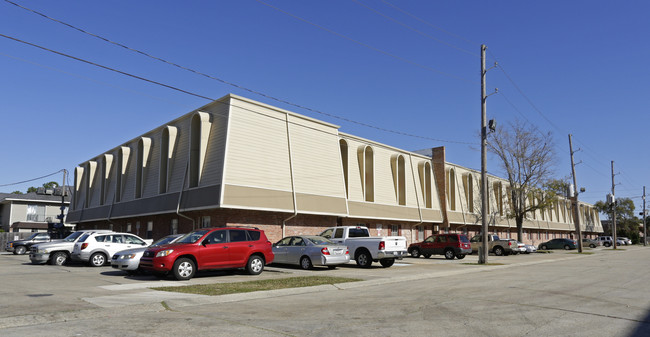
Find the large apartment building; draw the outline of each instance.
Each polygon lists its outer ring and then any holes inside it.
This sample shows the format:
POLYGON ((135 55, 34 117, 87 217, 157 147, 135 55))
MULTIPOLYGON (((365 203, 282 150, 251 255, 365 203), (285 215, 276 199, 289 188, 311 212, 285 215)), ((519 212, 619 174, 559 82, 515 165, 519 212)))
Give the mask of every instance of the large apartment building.
MULTIPOLYGON (((365 225, 378 235, 404 235, 412 243, 434 232, 462 232, 472 235, 480 231, 474 200, 479 194, 478 172, 445 162, 444 148, 436 148, 425 154, 408 151, 340 132, 338 126, 235 95, 228 95, 90 159, 76 167, 74 174, 74 195, 67 221, 78 224, 78 228, 109 228, 154 238, 207 226, 248 225, 264 229, 272 242, 292 234, 318 234, 323 228, 339 225, 365 225)), ((525 222, 526 242, 534 243, 555 237, 569 237, 574 228, 568 201, 560 200, 553 208, 533 215, 525 222)), ((507 217, 506 180, 490 175, 492 220, 490 230, 505 236, 515 235, 514 222, 507 217)), ((597 213, 591 205, 580 203, 583 232, 590 237, 602 231, 597 213)))

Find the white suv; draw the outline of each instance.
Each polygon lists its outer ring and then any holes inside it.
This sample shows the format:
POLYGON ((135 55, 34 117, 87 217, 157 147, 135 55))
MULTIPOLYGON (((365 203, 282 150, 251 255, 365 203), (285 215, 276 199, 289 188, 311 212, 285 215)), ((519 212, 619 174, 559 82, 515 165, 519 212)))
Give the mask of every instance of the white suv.
POLYGON ((102 266, 108 262, 110 257, 117 252, 122 250, 149 246, 153 240, 144 240, 137 236, 129 233, 89 233, 83 235, 75 244, 71 256, 73 260, 78 261, 88 262, 91 266, 98 267, 102 266))
POLYGON ((613 238, 610 236, 599 236, 597 240, 597 241, 601 242, 603 246, 608 247, 612 246, 613 242, 613 238))

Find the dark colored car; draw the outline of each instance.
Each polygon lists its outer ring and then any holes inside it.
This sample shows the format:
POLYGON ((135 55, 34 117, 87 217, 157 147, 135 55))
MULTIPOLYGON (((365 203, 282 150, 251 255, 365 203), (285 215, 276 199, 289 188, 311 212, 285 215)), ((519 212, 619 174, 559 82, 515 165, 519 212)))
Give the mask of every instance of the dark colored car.
POLYGON ((540 244, 539 247, 540 250, 555 249, 563 249, 568 250, 577 248, 577 244, 575 240, 568 239, 564 238, 557 238, 540 244))
POLYGON ((413 243, 408 247, 408 251, 411 255, 411 256, 416 258, 421 255, 428 259, 432 255, 444 255, 446 259, 452 259, 455 257, 462 260, 467 254, 471 254, 472 251, 469 239, 465 235, 459 234, 435 234, 425 239, 423 242, 413 243))
POLYGON ((273 262, 274 256, 271 243, 267 238, 263 230, 245 227, 222 227, 218 228, 204 228, 188 233, 173 243, 157 247, 147 249, 144 253, 139 265, 142 270, 151 272, 158 277, 164 277, 170 272, 179 280, 187 280, 193 277, 197 271, 206 270, 244 268, 250 275, 259 275, 263 270, 265 265, 273 262))

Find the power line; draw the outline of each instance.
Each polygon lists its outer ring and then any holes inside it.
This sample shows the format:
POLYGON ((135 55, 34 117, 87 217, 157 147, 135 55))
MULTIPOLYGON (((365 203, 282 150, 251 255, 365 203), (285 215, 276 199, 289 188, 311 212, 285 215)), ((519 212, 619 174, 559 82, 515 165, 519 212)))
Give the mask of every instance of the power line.
POLYGON ((422 19, 415 15, 402 9, 391 3, 385 0, 380 1, 411 17, 429 26, 446 34, 455 38, 463 40, 468 43, 476 45, 480 45, 480 44, 465 38, 459 35, 450 32, 444 29, 434 25, 423 19, 422 19))
POLYGON ((21 184, 38 180, 49 177, 53 175, 57 174, 65 170, 61 169, 53 173, 40 177, 27 180, 14 183, 0 185, 0 187, 4 187, 21 184))
MULTIPOLYGON (((474 143, 438 139, 411 134, 379 127, 321 111, 316 109, 311 108, 269 95, 263 93, 204 73, 163 59, 139 50, 111 40, 96 34, 91 33, 75 26, 20 5, 8 0, 3 0, 6 2, 55 22, 59 23, 75 30, 128 50, 176 67, 220 82, 251 93, 257 95, 291 106, 354 124, 390 133, 417 138, 448 143, 465 144, 473 145, 474 143)), ((181 89, 144 79, 144 78, 95 64, 78 58, 72 57, 62 53, 54 52, 60 55, 68 57, 84 62, 101 67, 105 69, 118 72, 128 76, 147 81, 154 84, 158 84, 174 90, 182 91, 181 89)), ((205 99, 215 100, 204 96, 188 92, 185 93, 205 99)), ((27 43, 22 41, 0 34, 0 35, 20 42, 27 43)), ((36 47, 47 50, 46 48, 31 44, 36 47)))
POLYGON ((402 22, 379 11, 357 0, 350 0, 369 10, 383 17, 400 25, 421 35, 452 48, 475 57, 480 58, 480 55, 454 45, 437 38, 429 34, 423 32, 402 22))
POLYGON ((352 38, 325 27, 293 14, 260 0, 254 0, 259 3, 265 5, 282 13, 320 29, 342 38, 364 47, 398 60, 418 67, 429 71, 441 74, 445 76, 463 81, 474 84, 478 84, 477 82, 427 66, 396 55, 352 38))
MULTIPOLYGON (((143 77, 105 66, 83 59, 60 52, 15 38, 0 33, 0 36, 11 40, 25 44, 78 61, 127 76, 153 84, 174 90, 190 95, 212 101, 216 99, 201 95, 169 85, 156 81, 151 80, 143 77)), ((366 123, 360 122, 343 117, 308 108, 311 111, 324 115, 351 123, 381 131, 417 138, 441 142, 474 145, 474 143, 458 141, 445 140, 422 136, 375 126, 366 123)))

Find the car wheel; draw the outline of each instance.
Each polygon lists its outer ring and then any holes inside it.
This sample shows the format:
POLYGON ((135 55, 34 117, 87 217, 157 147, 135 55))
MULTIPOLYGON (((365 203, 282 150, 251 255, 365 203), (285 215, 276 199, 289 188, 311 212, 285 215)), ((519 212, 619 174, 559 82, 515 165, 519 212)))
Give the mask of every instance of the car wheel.
POLYGON ((420 254, 420 252, 418 248, 413 248, 411 252, 411 256, 415 258, 419 258, 420 254))
POLYGON ((328 269, 333 270, 337 269, 337 266, 333 265, 329 265, 328 267, 327 265, 328 269))
POLYGON ((590 246, 588 247, 592 248, 596 248, 596 245, 594 244, 590 244, 590 246))
POLYGON ((611 245, 611 243, 607 243, 607 242, 603 245, 606 247, 610 247, 611 245))
POLYGON ((309 257, 305 256, 302 256, 300 260, 300 265, 302 269, 307 270, 312 269, 313 266, 311 261, 309 257))
POLYGON ((364 251, 359 252, 356 257, 356 264, 364 268, 368 268, 371 266, 372 262, 371 256, 370 256, 369 252, 368 252, 364 250, 364 251))
POLYGON ((504 255, 504 251, 502 247, 498 246, 493 249, 494 253, 496 256, 500 256, 504 255))
POLYGON ((427 259, 430 258, 431 254, 423 254, 423 257, 427 259))
POLYGON ((446 249, 444 253, 445 258, 450 260, 454 259, 455 255, 453 250, 449 249, 446 249))
POLYGON ((102 253, 96 253, 92 254, 89 261, 91 266, 95 267, 99 267, 103 266, 106 262, 106 256, 102 253))
POLYGON ((565 250, 569 250, 572 248, 568 245, 565 245, 564 248, 565 250))
POLYGON ((66 263, 68 258, 66 253, 62 252, 57 252, 53 254, 50 260, 50 264, 52 265, 56 265, 60 266, 65 264, 66 263))
POLYGON ((253 275, 258 275, 263 272, 264 266, 264 260, 258 255, 254 255, 249 258, 249 259, 247 263, 246 270, 248 274, 253 275))
POLYGON ((542 245, 540 248, 543 250, 547 250, 549 248, 545 245, 542 245))
POLYGON ((191 259, 187 258, 180 258, 175 261, 172 269, 174 276, 177 280, 189 280, 194 276, 196 271, 196 267, 194 263, 191 259))
POLYGON ((14 254, 17 255, 21 255, 25 254, 26 250, 26 247, 24 246, 17 246, 14 251, 14 254))
POLYGON ((396 259, 382 259, 379 261, 382 266, 382 267, 386 268, 390 267, 394 264, 395 260, 396 259))
POLYGON ((455 256, 457 257, 455 258, 460 259, 464 259, 466 255, 462 254, 459 254, 455 256))

